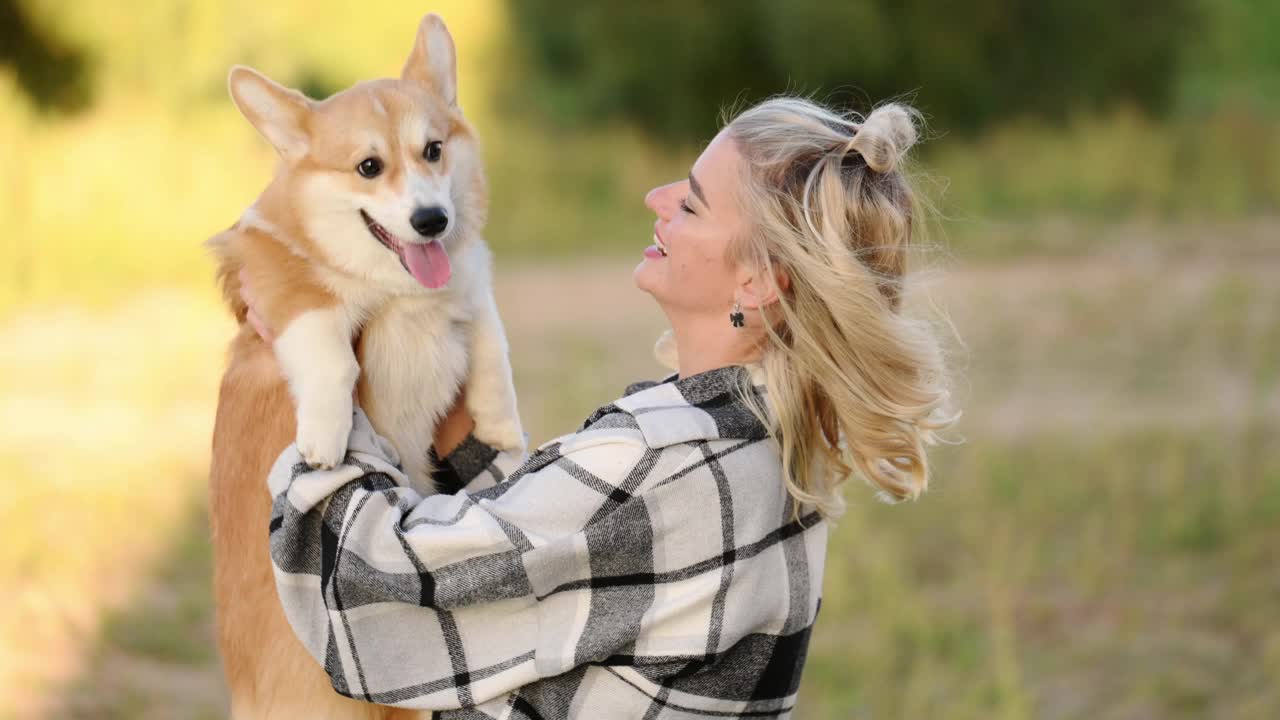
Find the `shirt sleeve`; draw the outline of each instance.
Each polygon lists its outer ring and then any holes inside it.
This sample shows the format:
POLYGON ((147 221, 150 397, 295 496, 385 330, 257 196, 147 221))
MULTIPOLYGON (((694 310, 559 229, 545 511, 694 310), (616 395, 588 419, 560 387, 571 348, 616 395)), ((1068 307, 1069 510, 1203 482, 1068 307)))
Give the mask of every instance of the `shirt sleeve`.
POLYGON ((481 490, 502 482, 527 459, 527 455, 500 451, 477 439, 474 434, 469 434, 459 445, 444 458, 438 458, 433 447, 429 452, 433 469, 432 478, 438 492, 452 494, 464 489, 471 491, 481 490))
POLYGON ((625 577, 628 564, 652 555, 652 529, 633 510, 644 503, 633 492, 652 474, 656 452, 624 436, 583 433, 543 447, 496 484, 478 490, 474 481, 455 494, 417 495, 389 459, 395 456, 358 409, 345 463, 331 470, 310 470, 292 445, 278 459, 267 480, 273 497, 270 543, 280 601, 297 636, 325 668, 339 694, 371 702, 424 709, 472 707, 529 683, 605 657, 634 641, 640 624, 632 611, 617 620, 583 617, 582 608, 591 606, 592 572, 603 568, 625 577), (590 621, 591 643, 579 643, 590 621))

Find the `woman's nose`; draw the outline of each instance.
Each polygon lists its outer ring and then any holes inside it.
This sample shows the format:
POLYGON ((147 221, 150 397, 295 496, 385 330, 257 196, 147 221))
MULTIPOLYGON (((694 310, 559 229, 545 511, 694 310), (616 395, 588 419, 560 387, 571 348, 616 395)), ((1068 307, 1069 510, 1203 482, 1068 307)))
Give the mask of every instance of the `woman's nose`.
POLYGON ((661 216, 660 205, 661 196, 663 191, 667 186, 660 186, 652 189, 645 195, 644 202, 646 206, 656 214, 661 216))
POLYGON ((681 182, 673 182, 650 190, 645 197, 645 205, 662 219, 666 220, 674 215, 674 190, 681 182))

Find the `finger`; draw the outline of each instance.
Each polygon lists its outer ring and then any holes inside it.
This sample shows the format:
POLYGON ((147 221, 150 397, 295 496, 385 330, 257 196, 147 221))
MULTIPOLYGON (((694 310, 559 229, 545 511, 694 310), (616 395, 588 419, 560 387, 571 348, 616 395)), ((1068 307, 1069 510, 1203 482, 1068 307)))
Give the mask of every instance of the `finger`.
POLYGON ((247 311, 247 320, 262 339, 269 343, 273 343, 275 338, 272 331, 258 313, 251 307, 247 311))
POLYGON ((247 306, 252 307, 254 304, 254 299, 251 288, 248 275, 246 268, 242 267, 238 273, 239 288, 241 298, 247 306))

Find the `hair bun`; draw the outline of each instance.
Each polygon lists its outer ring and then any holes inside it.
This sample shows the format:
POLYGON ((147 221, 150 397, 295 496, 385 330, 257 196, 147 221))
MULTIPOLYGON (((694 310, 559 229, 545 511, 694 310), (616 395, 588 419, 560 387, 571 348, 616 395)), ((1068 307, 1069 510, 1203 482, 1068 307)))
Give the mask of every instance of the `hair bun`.
POLYGON ((920 117, 919 110, 898 103, 891 103, 875 108, 865 119, 846 147, 846 151, 857 151, 871 169, 880 173, 887 173, 896 169, 899 163, 920 136, 917 127, 920 117))

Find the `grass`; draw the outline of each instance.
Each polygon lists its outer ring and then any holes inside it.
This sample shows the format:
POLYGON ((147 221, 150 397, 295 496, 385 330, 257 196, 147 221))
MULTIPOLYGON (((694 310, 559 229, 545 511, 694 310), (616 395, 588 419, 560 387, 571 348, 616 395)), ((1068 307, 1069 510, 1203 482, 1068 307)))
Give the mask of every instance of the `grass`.
POLYGON ((944 136, 934 144, 931 169, 948 183, 946 205, 967 216, 1028 219, 1052 213, 1112 220, 1140 217, 1229 219, 1278 210, 1280 203, 1280 142, 1275 119, 1247 107, 1228 106, 1190 118, 1173 118, 1157 121, 1124 107, 1103 113, 1077 115, 1059 129, 1033 123, 1017 122, 992 129, 970 142, 955 142, 944 136))
POLYGON ((231 326, 210 293, 153 290, 103 310, 52 306, 11 316, 0 323, 0 470, 10 482, 0 501, 0 580, 11 594, 0 624, 0 696, 18 712, 35 713, 43 706, 42 693, 28 691, 85 671, 86 653, 102 632, 104 614, 133 604, 151 566, 169 551, 161 539, 179 533, 190 518, 184 511, 208 466, 208 440, 223 348, 231 326))
MULTIPOLYGON (((226 717, 228 707, 213 639, 213 600, 210 585, 212 570, 211 544, 207 530, 207 509, 203 500, 191 500, 183 512, 178 536, 150 573, 147 591, 134 599, 132 603, 107 614, 95 646, 87 651, 87 670, 62 688, 57 717, 91 720, 163 720, 178 716, 198 720, 226 717)), ((201 482, 194 480, 189 484, 197 488, 201 482)))
POLYGON ((856 503, 835 534, 828 566, 823 611, 801 702, 807 718, 947 717, 960 718, 1265 717, 1280 707, 1280 693, 1271 681, 1277 671, 1274 644, 1280 637, 1270 610, 1280 593, 1268 577, 1280 495, 1280 453, 1270 441, 1278 426, 1270 420, 1231 434, 1210 426, 1195 432, 1139 429, 1085 442, 1055 434, 999 445, 979 442, 940 454, 939 487, 923 502, 890 511, 866 502, 856 503))
MULTIPOLYGON (((1280 526, 1280 452, 1271 440, 1280 426, 1280 328, 1271 313, 1280 301, 1280 255, 1263 247, 1243 256, 1221 244, 1202 243, 1198 254, 1165 251, 1160 236, 1132 228, 1125 244, 1082 256, 956 265, 933 288, 968 343, 961 386, 964 445, 938 448, 934 489, 918 503, 892 507, 876 503, 860 485, 848 488, 851 507, 832 537, 822 609, 802 687, 800 718, 1131 718, 1272 717, 1280 712, 1280 695, 1270 681, 1280 669, 1280 628, 1270 613, 1280 596, 1270 565, 1280 526)), ((0 580, 28 601, 17 605, 0 657, 25 659, 0 669, 0 681, 48 690, 24 694, 18 717, 213 718, 226 703, 210 641, 207 532, 203 517, 203 467, 226 320, 207 291, 149 292, 101 311, 33 309, 0 327, 4 362, 3 471, 16 482, 0 513, 0 580)), ((571 429, 628 381, 660 373, 647 350, 663 324, 646 297, 627 290, 629 261, 501 265, 498 297, 511 338, 523 414, 535 443, 571 429)))

